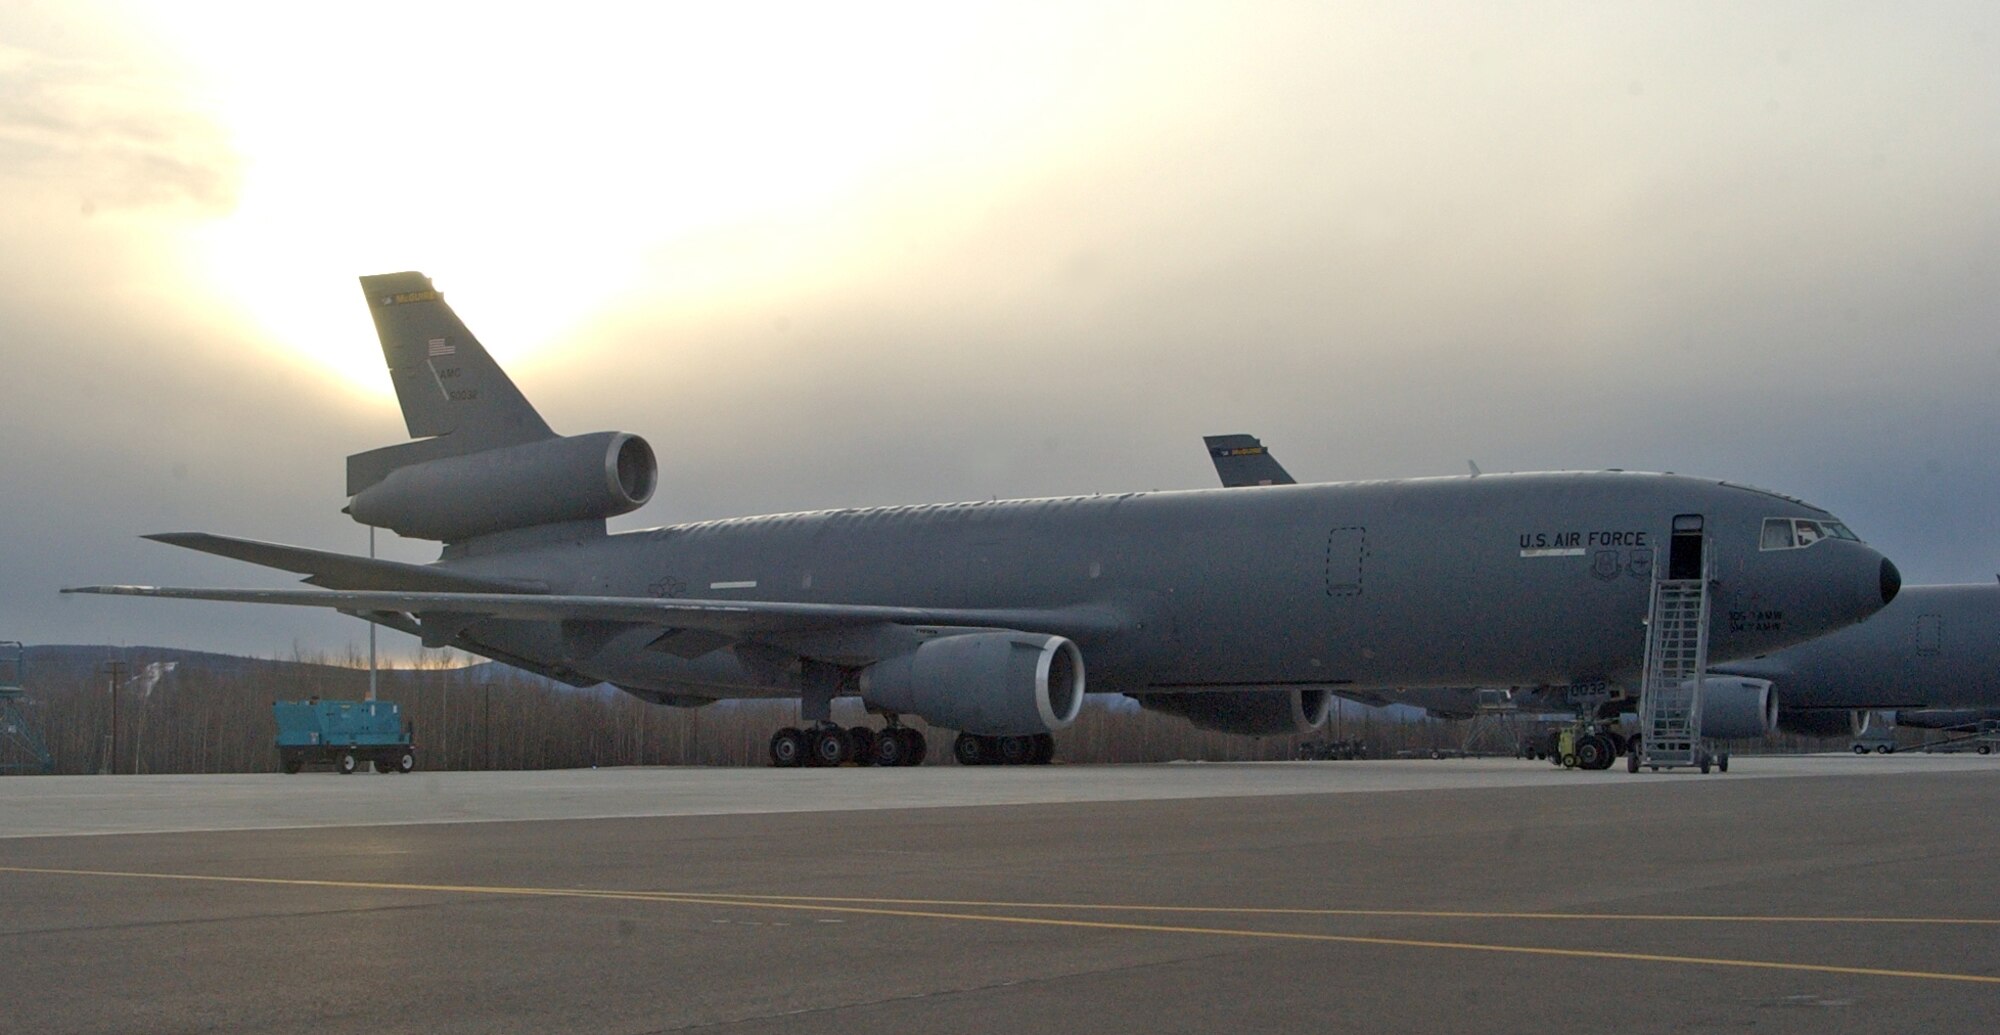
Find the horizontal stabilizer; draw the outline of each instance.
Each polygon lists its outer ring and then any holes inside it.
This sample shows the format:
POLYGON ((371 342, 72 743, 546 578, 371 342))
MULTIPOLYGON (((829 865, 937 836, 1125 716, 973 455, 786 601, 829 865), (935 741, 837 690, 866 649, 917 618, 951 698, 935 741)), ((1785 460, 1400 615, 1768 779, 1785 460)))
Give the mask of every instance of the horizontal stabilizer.
POLYGON ((342 590, 397 590, 445 593, 543 593, 547 588, 539 583, 464 575, 415 564, 353 556, 286 545, 200 533, 164 533, 145 536, 151 540, 281 570, 308 575, 306 583, 342 590))

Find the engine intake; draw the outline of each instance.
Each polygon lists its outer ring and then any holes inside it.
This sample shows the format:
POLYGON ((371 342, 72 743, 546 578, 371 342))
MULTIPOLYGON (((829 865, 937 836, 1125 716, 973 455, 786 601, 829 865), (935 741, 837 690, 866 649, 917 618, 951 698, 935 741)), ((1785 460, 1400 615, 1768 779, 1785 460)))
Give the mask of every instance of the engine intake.
POLYGON ((348 509, 357 522, 389 529, 405 537, 453 542, 503 531, 560 522, 601 519, 630 512, 649 500, 657 483, 657 461, 649 445, 639 436, 618 432, 603 432, 537 441, 402 466, 354 496, 348 509))
POLYGON ((1324 726, 1330 714, 1332 695, 1326 690, 1261 690, 1257 691, 1206 691, 1186 693, 1138 695, 1136 699, 1146 709, 1185 718, 1198 729, 1245 736, 1282 736, 1311 733, 1324 726))
POLYGON ((1071 725, 1081 708, 1085 683, 1083 659, 1074 642, 1059 636, 1013 632, 981 632, 950 635, 929 641, 908 653, 880 661, 860 672, 859 692, 867 705, 890 711, 914 714, 934 725, 987 736, 1018 736, 1051 732, 1071 725))

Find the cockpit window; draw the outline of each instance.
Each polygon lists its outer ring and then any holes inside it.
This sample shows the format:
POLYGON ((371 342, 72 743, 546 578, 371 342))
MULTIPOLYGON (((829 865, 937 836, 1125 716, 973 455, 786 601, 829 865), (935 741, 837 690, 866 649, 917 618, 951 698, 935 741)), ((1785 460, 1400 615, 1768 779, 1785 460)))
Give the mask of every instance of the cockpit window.
POLYGON ((1808 547, 1824 539, 1840 539, 1857 542, 1862 540, 1838 521, 1775 517, 1764 519, 1760 542, 1761 550, 1794 549, 1808 547))

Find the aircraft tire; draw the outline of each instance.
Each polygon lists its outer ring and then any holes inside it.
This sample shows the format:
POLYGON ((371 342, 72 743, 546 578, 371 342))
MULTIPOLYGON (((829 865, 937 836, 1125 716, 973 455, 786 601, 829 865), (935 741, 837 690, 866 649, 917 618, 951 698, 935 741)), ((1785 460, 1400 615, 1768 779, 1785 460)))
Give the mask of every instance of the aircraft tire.
POLYGON ((1627 766, 1628 773, 1638 773, 1640 769, 1641 765, 1640 753, 1635 749, 1630 751, 1626 754, 1627 766))
POLYGON ((1027 764, 1033 760, 1036 750, 1033 738, 1029 736, 1011 736, 998 738, 997 753, 999 761, 1006 765, 1020 765, 1027 764))
POLYGON ((882 767, 895 767, 908 765, 909 742, 899 727, 883 730, 879 736, 875 737, 870 758, 874 765, 882 767))
POLYGON ((801 730, 791 727, 785 727, 774 733, 770 743, 770 754, 773 766, 787 768, 801 766, 805 762, 806 748, 805 737, 801 730))
POLYGON ((1717 754, 1716 764, 1718 771, 1722 773, 1728 773, 1730 757, 1728 752, 1724 751, 1717 754))
POLYGON ((1034 736, 1035 749, 1031 764, 1046 765, 1052 762, 1055 752, 1055 742, 1052 734, 1045 733, 1034 736))
POLYGON ((850 752, 849 757, 862 764, 869 764, 874 754, 878 737, 874 730, 867 727, 857 726, 847 730, 850 752))
POLYGON ((960 765, 973 766, 989 764, 990 760, 986 739, 966 732, 961 732, 954 741, 953 750, 954 757, 960 765))
POLYGON ((900 731, 900 735, 904 738, 909 747, 906 764, 910 766, 919 766, 923 765, 927 755, 928 746, 926 736, 919 730, 906 727, 900 731))
POLYGON ((352 751, 341 753, 336 762, 337 771, 342 775, 352 775, 359 767, 359 761, 352 751))
POLYGON ((809 752, 810 764, 818 766, 838 766, 854 757, 853 747, 845 730, 838 727, 829 727, 816 730, 809 736, 809 752))
POLYGON ((1588 770, 1598 770, 1608 767, 1610 743, 1608 739, 1598 734, 1592 734, 1577 740, 1575 755, 1577 768, 1588 770))

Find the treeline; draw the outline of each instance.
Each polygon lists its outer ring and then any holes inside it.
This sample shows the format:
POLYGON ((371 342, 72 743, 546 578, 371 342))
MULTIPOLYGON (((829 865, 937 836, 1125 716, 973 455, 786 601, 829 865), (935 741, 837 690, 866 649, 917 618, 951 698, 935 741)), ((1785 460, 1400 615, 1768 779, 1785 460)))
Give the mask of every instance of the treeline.
MULTIPOLYGON (((120 665, 116 772, 145 774, 267 772, 279 769, 271 702, 310 698, 361 699, 370 681, 362 658, 300 655, 288 660, 245 659, 162 650, 49 649, 29 669, 23 706, 29 725, 43 735, 60 773, 97 773, 112 769, 111 661, 120 665)), ((759 766, 768 763, 768 739, 779 726, 799 724, 797 701, 738 701, 691 709, 656 706, 609 688, 578 690, 494 664, 466 666, 452 652, 428 652, 415 668, 383 669, 378 697, 398 703, 413 729, 422 769, 535 769, 641 765, 759 766)), ((1470 745, 1466 725, 1348 704, 1334 725, 1313 736, 1253 738, 1199 731, 1184 721, 1093 696, 1075 725, 1056 734, 1058 759, 1070 763, 1277 760, 1295 758, 1303 740, 1358 740, 1372 759, 1461 749, 1509 753, 1532 724, 1493 720, 1470 745)), ((1837 750, 1847 743, 1779 736, 1762 745, 1768 750, 1837 750)), ((845 725, 881 725, 851 699, 835 704, 835 719, 845 725)), ((928 730, 930 764, 949 764, 952 731, 928 730)), ((0 743, 0 764, 22 760, 18 742, 0 743)))

